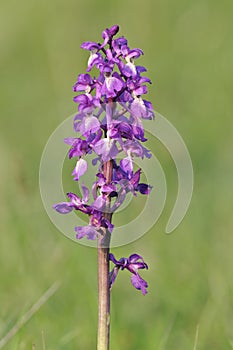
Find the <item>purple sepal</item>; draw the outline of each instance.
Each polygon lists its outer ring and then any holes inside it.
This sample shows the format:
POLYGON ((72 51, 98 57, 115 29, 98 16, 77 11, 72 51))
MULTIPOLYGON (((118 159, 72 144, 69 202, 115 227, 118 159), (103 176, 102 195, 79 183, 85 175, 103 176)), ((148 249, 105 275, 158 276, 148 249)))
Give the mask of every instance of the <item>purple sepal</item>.
POLYGON ((66 202, 63 202, 53 205, 53 208, 58 212, 62 214, 66 214, 71 212, 73 209, 73 204, 71 203, 66 202))
POLYGON ((83 203, 87 203, 89 200, 90 195, 89 190, 83 183, 81 186, 82 187, 83 197, 82 201, 83 203))
POLYGON ((74 207, 78 207, 83 203, 85 203, 82 199, 75 194, 71 192, 67 193, 67 196, 74 207))

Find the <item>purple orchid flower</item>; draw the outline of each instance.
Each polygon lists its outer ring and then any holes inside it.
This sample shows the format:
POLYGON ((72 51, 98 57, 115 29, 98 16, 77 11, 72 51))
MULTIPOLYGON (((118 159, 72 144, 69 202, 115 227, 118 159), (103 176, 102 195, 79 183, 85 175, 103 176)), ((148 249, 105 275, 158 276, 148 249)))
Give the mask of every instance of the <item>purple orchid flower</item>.
POLYGON ((91 152, 91 148, 88 142, 87 141, 80 138, 65 138, 64 141, 67 144, 72 146, 70 150, 69 151, 69 158, 78 157, 80 157, 87 154, 91 152))
POLYGON ((74 102, 79 103, 79 105, 78 109, 80 112, 87 113, 91 113, 96 107, 100 107, 100 103, 98 99, 92 96, 91 94, 87 93, 86 94, 82 94, 75 97, 73 98, 74 102))
POLYGON ((76 234, 77 232, 76 237, 77 239, 81 239, 85 237, 85 236, 90 240, 96 240, 99 236, 103 236, 103 235, 106 229, 107 231, 111 233, 114 227, 114 226, 110 221, 105 218, 104 219, 103 213, 97 210, 93 209, 92 212, 89 225, 85 226, 76 226, 75 228, 76 234))
POLYGON ((77 114, 74 119, 74 128, 76 132, 80 132, 83 136, 90 136, 90 134, 93 134, 97 132, 100 128, 100 123, 97 117, 90 113, 85 114, 83 113, 79 113, 81 114, 77 114))
POLYGON ((82 199, 74 193, 66 193, 70 201, 68 202, 62 202, 54 205, 53 208, 61 214, 66 214, 70 213, 73 209, 81 212, 90 216, 90 222, 88 226, 75 227, 76 234, 76 238, 79 239, 83 238, 85 235, 88 239, 92 240, 96 239, 101 232, 106 229, 111 233, 113 229, 114 225, 108 220, 104 216, 102 211, 98 210, 96 205, 92 204, 93 205, 88 205, 89 197, 89 189, 82 184, 82 190, 83 194, 82 199))
POLYGON ((77 81, 73 87, 73 91, 77 92, 82 91, 87 92, 85 93, 90 93, 93 89, 95 86, 95 85, 90 75, 88 74, 80 74, 78 77, 77 81))
POLYGON ((92 211, 92 209, 87 203, 89 200, 89 189, 85 186, 82 183, 82 194, 83 192, 82 200, 80 197, 73 193, 69 192, 67 195, 70 201, 68 202, 62 202, 54 205, 53 208, 58 212, 62 214, 66 214, 71 212, 73 209, 78 210, 86 214, 90 215, 92 211))
POLYGON ((113 140, 109 138, 104 138, 95 143, 94 147, 94 151, 95 151, 97 155, 101 156, 101 159, 103 163, 107 162, 108 160, 115 159, 119 152, 117 147, 116 144, 115 140, 113 140))
POLYGON ((137 254, 133 254, 128 257, 130 258, 125 258, 123 257, 118 260, 115 258, 113 254, 110 254, 109 257, 110 261, 112 261, 115 265, 113 269, 110 273, 110 288, 111 288, 117 277, 119 270, 122 270, 127 269, 131 274, 132 272, 131 282, 134 287, 142 292, 143 295, 146 295, 148 286, 147 282, 139 275, 138 270, 141 269, 148 269, 148 265, 146 264, 141 256, 137 254))
MULTIPOLYGON (((92 194, 93 198, 91 202, 88 188, 82 185, 82 198, 73 193, 67 193, 68 201, 56 204, 52 207, 60 214, 67 214, 74 210, 80 211, 88 216, 90 222, 85 226, 76 226, 74 230, 77 239, 97 240, 101 243, 107 236, 111 237, 114 227, 111 221, 112 215, 124 201, 128 193, 145 195, 149 195, 152 188, 149 184, 140 182, 141 169, 135 169, 134 157, 151 158, 151 153, 144 145, 147 140, 144 134, 143 119, 152 120, 154 116, 152 104, 144 98, 151 80, 142 74, 146 72, 146 67, 135 65, 135 61, 144 53, 140 48, 130 49, 127 39, 123 36, 115 37, 119 30, 118 24, 102 31, 102 38, 99 42, 87 41, 80 45, 82 49, 89 51, 90 55, 87 64, 87 73, 94 68, 97 73, 94 78, 90 73, 79 74, 72 90, 77 94, 73 100, 78 106, 78 112, 74 118, 74 129, 79 137, 68 137, 63 141, 71 147, 68 153, 70 159, 76 158, 76 163, 72 174, 76 182, 86 173, 88 166, 85 157, 94 153, 96 157, 92 162, 92 166, 96 168, 96 178, 92 186, 92 194)), ((147 282, 137 273, 141 269, 149 268, 141 256, 137 254, 132 254, 127 258, 115 259, 114 255, 110 253, 109 258, 115 265, 110 275, 110 286, 112 286, 119 271, 126 269, 132 274, 131 283, 145 295, 148 287, 147 282)))
POLYGON ((120 76, 116 71, 112 76, 110 73, 106 73, 105 76, 105 81, 103 85, 102 86, 102 91, 101 89, 102 94, 106 96, 108 98, 113 98, 118 95, 116 94, 120 91, 121 91, 124 85, 124 83, 120 76))
POLYGON ((133 171, 133 166, 132 161, 127 158, 125 158, 120 161, 120 165, 118 167, 115 163, 114 167, 113 176, 114 181, 120 184, 122 189, 123 188, 126 192, 127 193, 132 191, 133 195, 137 195, 137 191, 138 192, 142 194, 147 195, 151 192, 152 186, 149 185, 144 183, 139 183, 140 179, 141 171, 141 169, 138 169, 134 174, 133 171))
POLYGON ((115 36, 119 30, 119 26, 117 25, 113 25, 112 27, 108 29, 107 27, 102 33, 102 38, 104 39, 104 43, 100 46, 103 47, 107 44, 112 40, 113 36, 115 36))

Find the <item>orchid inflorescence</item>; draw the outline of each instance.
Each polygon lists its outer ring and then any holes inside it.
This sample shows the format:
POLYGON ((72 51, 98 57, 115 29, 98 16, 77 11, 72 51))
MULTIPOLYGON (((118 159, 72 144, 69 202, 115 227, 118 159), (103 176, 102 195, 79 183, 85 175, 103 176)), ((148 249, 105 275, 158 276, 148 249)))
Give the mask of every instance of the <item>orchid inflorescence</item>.
MULTIPOLYGON (((152 186, 140 182, 141 169, 134 170, 134 157, 151 158, 151 152, 141 144, 147 141, 144 135, 142 119, 154 119, 152 104, 141 97, 148 92, 146 83, 152 84, 150 79, 140 75, 146 71, 145 67, 135 65, 134 60, 140 57, 143 53, 142 49, 136 48, 131 50, 126 39, 122 36, 114 39, 119 30, 119 26, 115 25, 102 32, 103 43, 85 42, 80 47, 90 52, 87 73, 93 69, 98 72, 98 77, 91 77, 89 73, 79 75, 73 88, 74 92, 81 93, 74 97, 74 102, 78 103, 78 113, 74 119, 74 130, 83 137, 65 138, 65 143, 71 146, 69 153, 69 158, 78 158, 77 162, 72 174, 75 181, 79 181, 88 169, 88 164, 84 157, 89 154, 96 154, 96 158, 92 162, 93 166, 99 165, 92 188, 93 202, 89 205, 90 191, 84 184, 81 185, 82 191, 82 198, 73 193, 67 193, 68 201, 54 205, 54 209, 63 215, 77 209, 90 217, 88 226, 75 227, 77 240, 85 237, 90 240, 101 239, 107 234, 112 234, 114 226, 111 222, 112 215, 125 200, 127 193, 149 195, 152 186), (106 163, 111 164, 111 175, 106 176, 106 163)), ((131 282, 135 288, 141 290, 145 296, 148 285, 138 274, 138 269, 147 269, 148 267, 141 256, 133 253, 129 258, 116 259, 113 254, 109 254, 109 260, 115 265, 110 274, 110 288, 114 282, 119 271, 125 269, 132 273, 131 282)))

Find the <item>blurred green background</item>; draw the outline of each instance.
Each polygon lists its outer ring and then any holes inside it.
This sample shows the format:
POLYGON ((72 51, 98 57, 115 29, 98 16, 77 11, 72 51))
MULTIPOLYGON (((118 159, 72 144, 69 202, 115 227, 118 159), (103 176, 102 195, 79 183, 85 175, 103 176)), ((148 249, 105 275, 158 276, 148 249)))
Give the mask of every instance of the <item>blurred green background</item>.
POLYGON ((158 111, 170 120, 183 137, 190 152, 194 166, 195 184, 191 206, 181 225, 170 236, 163 233, 175 200, 177 188, 177 176, 173 162, 165 148, 155 140, 152 146, 167 176, 168 192, 166 207, 158 223, 141 239, 132 244, 113 250, 118 258, 136 252, 144 256, 150 267, 143 275, 149 284, 149 294, 145 297, 133 289, 127 272, 120 274, 112 294, 111 350, 136 350, 143 349, 172 350, 195 349, 195 337, 199 329, 196 349, 233 349, 233 239, 232 190, 233 150, 232 142, 233 50, 232 42, 233 28, 233 0, 172 0, 118 1, 114 2, 70 0, 32 1, 1 0, 0 9, 1 120, 0 139, 1 242, 0 247, 0 340, 54 281, 61 280, 61 287, 11 340, 4 349, 32 349, 43 349, 41 334, 43 330, 47 349, 95 349, 97 316, 96 250, 76 244, 62 235, 51 223, 42 205, 38 184, 38 173, 41 154, 49 136, 60 123, 77 109, 72 100, 72 87, 77 75, 86 69, 87 53, 78 48, 84 40, 99 41, 103 29, 117 23, 122 28, 120 33, 128 38, 130 46, 143 48, 145 55, 138 63, 148 67, 148 75, 153 82, 149 96, 158 111))

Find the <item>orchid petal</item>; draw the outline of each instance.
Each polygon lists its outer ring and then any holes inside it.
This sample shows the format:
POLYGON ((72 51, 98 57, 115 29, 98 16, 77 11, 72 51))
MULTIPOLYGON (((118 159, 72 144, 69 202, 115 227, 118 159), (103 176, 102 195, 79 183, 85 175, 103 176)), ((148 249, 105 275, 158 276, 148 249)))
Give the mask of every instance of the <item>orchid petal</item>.
POLYGON ((84 175, 87 170, 88 166, 87 161, 83 160, 85 159, 80 158, 77 162, 72 174, 74 176, 74 180, 77 181, 78 181, 81 176, 84 175))

